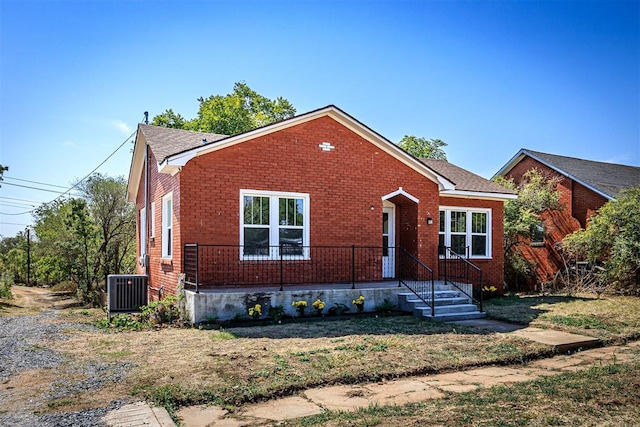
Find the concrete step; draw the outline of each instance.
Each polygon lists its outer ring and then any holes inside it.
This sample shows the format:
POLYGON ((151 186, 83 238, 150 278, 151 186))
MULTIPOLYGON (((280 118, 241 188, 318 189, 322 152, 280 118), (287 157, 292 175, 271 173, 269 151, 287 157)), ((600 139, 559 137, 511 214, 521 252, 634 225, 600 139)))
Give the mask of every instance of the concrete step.
MULTIPOLYGON (((458 304, 460 305, 436 306, 435 309, 435 314, 438 315, 442 314, 465 313, 474 312, 478 311, 477 307, 473 304, 458 304)), ((431 314, 431 307, 424 305, 414 307, 413 313, 418 316, 422 316, 424 313, 431 314)))
MULTIPOLYGON (((457 321, 479 319, 486 318, 486 313, 478 312, 478 307, 472 303, 471 299, 465 295, 459 290, 450 286, 439 285, 434 292, 435 316, 431 315, 432 311, 430 306, 426 305, 424 301, 414 294, 410 292, 398 293, 398 306, 400 310, 413 313, 415 316, 423 318, 427 320, 444 322, 449 321, 457 321)), ((424 296, 427 302, 431 299, 431 292, 424 296)))
POLYGON ((439 322, 453 322, 465 320, 469 320, 486 318, 486 313, 477 311, 474 312, 462 313, 436 314, 435 316, 426 315, 420 316, 427 320, 439 322))
MULTIPOLYGON (((465 304, 472 304, 471 300, 467 297, 463 297, 459 297, 437 298, 434 301, 436 306, 458 305, 465 304)), ((417 298, 411 300, 407 300, 407 301, 416 305, 425 305, 424 301, 417 298)), ((429 299, 425 300, 429 302, 429 299)))
MULTIPOLYGON (((456 290, 449 290, 445 291, 438 291, 434 292, 434 297, 436 301, 436 305, 446 305, 458 303, 470 303, 469 299, 458 291, 456 290)), ((424 302, 412 293, 398 293, 398 305, 401 311, 412 311, 415 304, 424 304, 424 302)), ((431 294, 424 295, 424 299, 428 302, 431 298, 431 294)))
MULTIPOLYGON (((436 291, 441 290, 449 290, 454 289, 456 288, 449 284, 445 284, 444 282, 434 281, 434 287, 436 291)), ((405 284, 411 287, 415 284, 416 287, 428 287, 430 284, 430 282, 426 281, 419 282, 415 281, 417 282, 405 282, 405 284)))

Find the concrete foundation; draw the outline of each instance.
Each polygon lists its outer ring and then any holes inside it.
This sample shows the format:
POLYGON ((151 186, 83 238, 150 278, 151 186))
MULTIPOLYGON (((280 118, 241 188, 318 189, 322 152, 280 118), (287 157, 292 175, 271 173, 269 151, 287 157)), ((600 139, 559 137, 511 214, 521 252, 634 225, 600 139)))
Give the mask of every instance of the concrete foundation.
POLYGON ((351 289, 350 286, 342 288, 330 288, 324 287, 302 289, 298 288, 292 289, 286 288, 282 292, 277 289, 261 288, 217 290, 201 290, 197 293, 192 290, 184 290, 184 300, 188 318, 195 324, 214 320, 249 319, 248 310, 258 304, 262 306, 262 318, 267 317, 269 308, 282 305, 286 315, 297 316, 296 308, 292 306, 292 302, 302 300, 307 301, 308 305, 305 311, 306 316, 316 313, 311 304, 316 300, 320 298, 326 305, 324 313, 336 304, 343 304, 349 308, 351 312, 356 312, 357 308, 351 302, 361 295, 365 297, 364 312, 372 312, 386 301, 397 307, 398 301, 398 293, 403 290, 397 286, 397 282, 382 282, 373 284, 361 285, 356 289, 351 289))

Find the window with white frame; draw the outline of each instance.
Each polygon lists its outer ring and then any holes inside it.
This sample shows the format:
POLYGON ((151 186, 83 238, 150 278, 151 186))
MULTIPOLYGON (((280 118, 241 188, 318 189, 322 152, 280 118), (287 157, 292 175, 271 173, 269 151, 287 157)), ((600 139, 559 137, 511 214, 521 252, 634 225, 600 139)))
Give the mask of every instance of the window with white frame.
POLYGON ((444 247, 448 247, 454 252, 465 257, 486 258, 491 257, 491 240, 490 235, 491 213, 491 209, 475 209, 452 207, 441 207, 439 214, 439 256, 445 256, 444 247))
POLYGON ((162 257, 167 258, 171 258, 172 254, 173 235, 172 230, 172 192, 162 197, 162 237, 161 235, 162 243, 162 257))
POLYGON ((155 218, 155 202, 152 202, 150 206, 150 237, 155 237, 155 223, 156 225, 155 218))
POLYGON ((309 195, 301 193, 285 193, 247 190, 240 190, 240 215, 241 219, 240 240, 242 248, 241 257, 275 258, 279 256, 282 248, 282 255, 304 257, 309 256, 304 247, 309 245, 309 195))
POLYGON ((140 248, 139 252, 141 256, 146 253, 146 209, 142 207, 139 211, 139 236, 140 248))

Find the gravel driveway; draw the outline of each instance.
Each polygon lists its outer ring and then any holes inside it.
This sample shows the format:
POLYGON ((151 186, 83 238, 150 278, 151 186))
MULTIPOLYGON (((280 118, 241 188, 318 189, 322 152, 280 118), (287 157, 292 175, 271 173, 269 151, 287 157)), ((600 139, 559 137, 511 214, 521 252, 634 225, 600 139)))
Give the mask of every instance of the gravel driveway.
POLYGON ((0 426, 96 426, 105 425, 100 419, 108 412, 132 401, 127 400, 112 402, 108 407, 75 412, 43 414, 37 413, 47 408, 49 402, 84 393, 93 393, 103 387, 121 380, 130 368, 130 364, 121 362, 107 363, 71 363, 64 356, 43 346, 43 342, 67 339, 65 331, 71 329, 94 329, 89 325, 62 323, 55 319, 58 314, 57 310, 47 310, 35 315, 0 317, 0 426), (36 392, 16 382, 15 376, 36 369, 53 370, 61 374, 45 392, 36 392))

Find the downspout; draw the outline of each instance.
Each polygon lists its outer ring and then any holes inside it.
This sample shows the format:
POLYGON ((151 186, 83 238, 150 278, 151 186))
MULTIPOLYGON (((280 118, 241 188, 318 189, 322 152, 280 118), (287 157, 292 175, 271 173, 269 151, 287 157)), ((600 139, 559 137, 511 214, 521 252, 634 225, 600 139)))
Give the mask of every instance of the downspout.
MULTIPOLYGON (((149 189, 149 185, 148 148, 148 144, 145 137, 145 149, 144 164, 145 172, 144 195, 145 223, 145 239, 144 258, 145 274, 148 278, 149 274, 149 259, 148 255, 149 241, 149 199, 149 194, 148 196, 149 189)), ((148 124, 148 112, 146 111, 144 112, 145 120, 145 124, 149 125, 148 124)))

